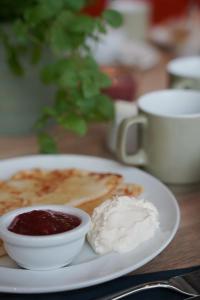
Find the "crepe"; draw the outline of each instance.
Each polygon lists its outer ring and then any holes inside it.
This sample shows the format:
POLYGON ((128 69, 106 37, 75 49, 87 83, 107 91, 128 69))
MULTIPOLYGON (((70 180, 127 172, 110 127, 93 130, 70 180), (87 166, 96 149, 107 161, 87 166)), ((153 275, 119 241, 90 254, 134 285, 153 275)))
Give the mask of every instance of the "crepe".
POLYGON ((116 187, 117 188, 105 196, 98 198, 94 200, 83 203, 79 205, 77 205, 77 207, 87 212, 88 214, 92 215, 94 209, 106 200, 109 199, 110 199, 114 196, 126 195, 129 196, 136 197, 140 195, 143 191, 143 189, 141 186, 134 184, 127 184, 123 183, 116 187))
MULTIPOLYGON (((39 204, 67 204, 81 208, 91 215, 95 207, 114 195, 123 195, 138 196, 143 190, 141 186, 134 184, 127 184, 123 182, 123 176, 115 173, 104 173, 94 172, 72 168, 71 169, 55 170, 45 170, 37 169, 25 170, 18 172, 8 179, 4 181, 0 181, 0 215, 4 214, 9 211, 21 207, 39 204)), ((2 243, 0 243, 0 256, 5 253, 2 243)))
MULTIPOLYGON (((43 170, 36 169, 28 171, 23 171, 19 172, 13 176, 3 184, 0 187, 0 202, 6 195, 6 200, 11 199, 7 202, 20 201, 24 201, 30 204, 69 204, 78 205, 84 202, 90 201, 100 197, 102 197, 114 190, 122 181, 123 177, 119 174, 105 173, 98 173, 75 169, 71 169, 47 171, 43 170)), ((2 212, 0 206, 0 214, 2 212)))

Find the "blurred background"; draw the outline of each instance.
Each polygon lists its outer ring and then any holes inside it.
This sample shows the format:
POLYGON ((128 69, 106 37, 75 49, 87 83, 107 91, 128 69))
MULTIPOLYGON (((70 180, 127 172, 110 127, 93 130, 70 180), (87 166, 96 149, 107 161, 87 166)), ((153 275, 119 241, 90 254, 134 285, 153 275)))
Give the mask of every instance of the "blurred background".
MULTIPOLYGON (((112 115, 111 108, 106 99, 101 98, 101 107, 97 109, 99 101, 96 96, 96 103, 93 108, 90 101, 86 102, 82 97, 82 103, 78 103, 82 95, 75 95, 76 89, 74 82, 79 82, 73 69, 77 66, 75 59, 72 67, 63 68, 62 61, 56 71, 57 50, 65 51, 70 43, 76 43, 75 37, 77 33, 83 34, 84 48, 89 47, 95 60, 103 73, 109 76, 112 84, 108 87, 101 77, 103 87, 98 87, 103 94, 110 96, 113 103, 120 101, 133 104, 139 96, 150 91, 168 87, 168 76, 166 70, 167 63, 174 58, 188 56, 200 56, 200 0, 95 0, 89 1, 87 6, 81 9, 81 13, 97 21, 104 13, 106 9, 113 9, 119 12, 123 18, 123 24, 117 28, 113 28, 110 24, 106 24, 106 30, 102 29, 102 24, 96 23, 102 31, 97 38, 86 38, 91 20, 82 19, 79 24, 78 16, 80 12, 71 0, 66 1, 70 11, 74 14, 74 24, 69 20, 61 18, 62 9, 57 15, 54 10, 59 8, 51 1, 51 7, 47 5, 41 15, 34 15, 34 0, 29 2, 22 0, 18 2, 0 0, 1 8, 1 29, 14 20, 26 7, 30 5, 30 10, 25 19, 26 23, 24 27, 19 22, 14 29, 19 35, 20 47, 13 48, 0 29, 0 35, 4 48, 0 46, 0 59, 1 63, 0 78, 0 123, 1 147, 12 154, 11 144, 13 140, 20 143, 20 136, 31 136, 31 145, 36 151, 35 140, 35 129, 34 125, 41 111, 44 111, 42 122, 43 126, 48 118, 54 118, 58 124, 69 131, 71 142, 66 145, 63 138, 59 139, 59 134, 53 130, 53 135, 60 140, 60 152, 85 151, 74 146, 82 141, 74 133, 85 135, 88 124, 99 121, 108 121, 112 115), (24 62, 23 41, 27 42, 29 38, 26 31, 27 24, 34 34, 34 38, 41 39, 42 48, 34 47, 32 53, 32 60, 39 60, 36 65, 24 62), (55 61, 53 72, 51 68, 45 70, 46 81, 57 85, 57 92, 53 110, 44 108, 45 105, 51 105, 55 98, 55 86, 45 86, 38 75, 43 62, 53 63, 55 61), (50 23, 52 27, 45 28, 47 23, 37 23, 45 14, 54 15, 53 20, 60 17, 62 27, 57 28, 55 22, 50 23), (77 97, 77 105, 82 105, 81 116, 73 112, 66 119, 60 115, 70 110, 68 104, 75 110, 75 99, 73 104, 68 100, 77 97), (46 50, 46 42, 50 43, 50 48, 59 47, 55 51, 53 61, 46 50), (18 52, 22 54, 20 58, 25 70, 25 76, 20 74, 21 70, 17 58, 18 52), (68 99, 67 88, 63 89, 64 82, 72 92, 72 97, 68 99), (11 62, 17 74, 13 74, 7 65, 11 62), (93 109, 92 114, 84 113, 86 109, 93 109), (83 30, 80 24, 85 25, 83 30), (49 34, 52 35, 49 42, 49 34), (58 80, 55 76, 61 76, 58 80), (13 137, 12 141, 7 137, 13 137), (10 5, 13 9, 11 14, 10 5), (8 144, 3 142, 8 140, 8 144), (41 58, 41 49, 43 57, 41 58)), ((87 66, 77 72, 83 72, 81 79, 84 86, 80 92, 86 93, 91 100, 95 100, 93 78, 98 83, 99 74, 93 67, 87 66), (88 81, 90 73, 83 73, 91 67, 91 80, 88 81)), ((115 108, 120 120, 125 117, 130 115, 130 110, 119 103, 119 108, 115 108)), ((47 153, 56 150, 48 136, 44 135, 41 140, 48 148, 47 153)), ((114 16, 106 16, 115 25, 116 21, 114 16)), ((69 51, 72 55, 67 61, 74 59, 72 46, 69 51)), ((102 131, 102 138, 105 138, 105 131, 102 131)), ((108 138, 114 135, 112 131, 108 138)), ((84 139, 90 138, 90 134, 84 139)))
POLYGON ((113 79, 113 86, 107 91, 112 98, 121 99, 132 100, 138 96, 137 75, 146 72, 157 66, 164 57, 175 58, 173 57, 200 55, 200 0, 194 0, 115 0, 113 1, 99 1, 99 5, 93 7, 93 13, 96 14, 99 7, 100 11, 104 7, 110 7, 116 9, 122 14, 124 21, 120 29, 114 30, 109 30, 107 34, 94 48, 94 55, 104 71, 108 73, 113 79))

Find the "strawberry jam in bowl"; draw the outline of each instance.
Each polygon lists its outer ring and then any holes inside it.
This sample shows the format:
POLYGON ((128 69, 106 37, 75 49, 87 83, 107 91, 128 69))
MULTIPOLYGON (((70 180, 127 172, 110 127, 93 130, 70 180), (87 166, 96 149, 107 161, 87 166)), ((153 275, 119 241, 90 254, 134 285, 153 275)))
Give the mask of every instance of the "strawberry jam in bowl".
POLYGON ((16 216, 8 227, 8 230, 15 233, 26 235, 31 235, 35 236, 40 235, 47 235, 56 234, 68 231, 73 229, 80 225, 81 221, 79 217, 70 214, 52 210, 32 210, 27 212, 22 213, 16 216))
POLYGON ((17 209, 6 214, 0 218, 0 236, 4 242, 4 246, 9 256, 20 266, 27 269, 36 270, 49 270, 59 268, 70 264, 75 257, 80 252, 85 241, 85 237, 90 227, 90 219, 89 215, 80 209, 64 205, 47 205, 43 206, 34 206, 17 209))

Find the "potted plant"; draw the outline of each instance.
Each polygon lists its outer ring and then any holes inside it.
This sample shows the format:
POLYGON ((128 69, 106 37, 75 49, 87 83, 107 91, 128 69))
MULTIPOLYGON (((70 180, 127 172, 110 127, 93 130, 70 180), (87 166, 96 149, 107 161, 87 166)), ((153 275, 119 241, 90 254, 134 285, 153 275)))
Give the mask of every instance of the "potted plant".
MULTIPOLYGON (((110 80, 105 74, 101 72, 91 53, 88 43, 88 38, 98 40, 99 34, 105 34, 107 24, 116 27, 121 24, 121 18, 119 14, 112 10, 105 10, 98 16, 91 16, 87 4, 91 5, 91 1, 83 0, 22 0, 16 2, 11 0, 3 0, 1 7, 1 20, 8 22, 9 26, 1 26, 0 31, 0 36, 7 62, 10 68, 15 75, 26 77, 27 69, 27 65, 24 65, 23 60, 28 61, 37 66, 38 78, 40 77, 43 83, 48 84, 53 87, 54 97, 52 104, 44 101, 48 101, 49 96, 45 97, 47 99, 40 99, 40 103, 39 108, 42 109, 36 124, 35 128, 37 128, 40 146, 40 150, 46 153, 57 152, 56 140, 45 131, 45 127, 49 120, 52 120, 65 129, 70 130, 81 135, 85 135, 89 123, 99 121, 110 120, 113 116, 113 105, 109 98, 102 93, 102 89, 110 85, 110 80)), ((6 99, 2 99, 0 94, 0 103, 6 101, 6 99)), ((23 118, 23 111, 20 117, 23 118)), ((49 95, 53 93, 49 91, 49 95)))

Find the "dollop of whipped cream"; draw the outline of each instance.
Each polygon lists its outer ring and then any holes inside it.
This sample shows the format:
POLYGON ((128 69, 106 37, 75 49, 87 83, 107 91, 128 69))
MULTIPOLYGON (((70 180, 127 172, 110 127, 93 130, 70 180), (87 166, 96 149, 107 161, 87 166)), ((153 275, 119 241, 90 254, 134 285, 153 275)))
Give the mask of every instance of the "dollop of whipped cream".
POLYGON ((155 206, 150 202, 143 199, 137 199, 133 197, 125 196, 116 196, 112 199, 108 199, 99 206, 95 208, 91 218, 92 221, 90 230, 87 235, 88 241, 96 253, 103 254, 113 251, 124 253, 132 250, 146 240, 150 239, 154 235, 157 228, 159 227, 158 212, 155 206))

